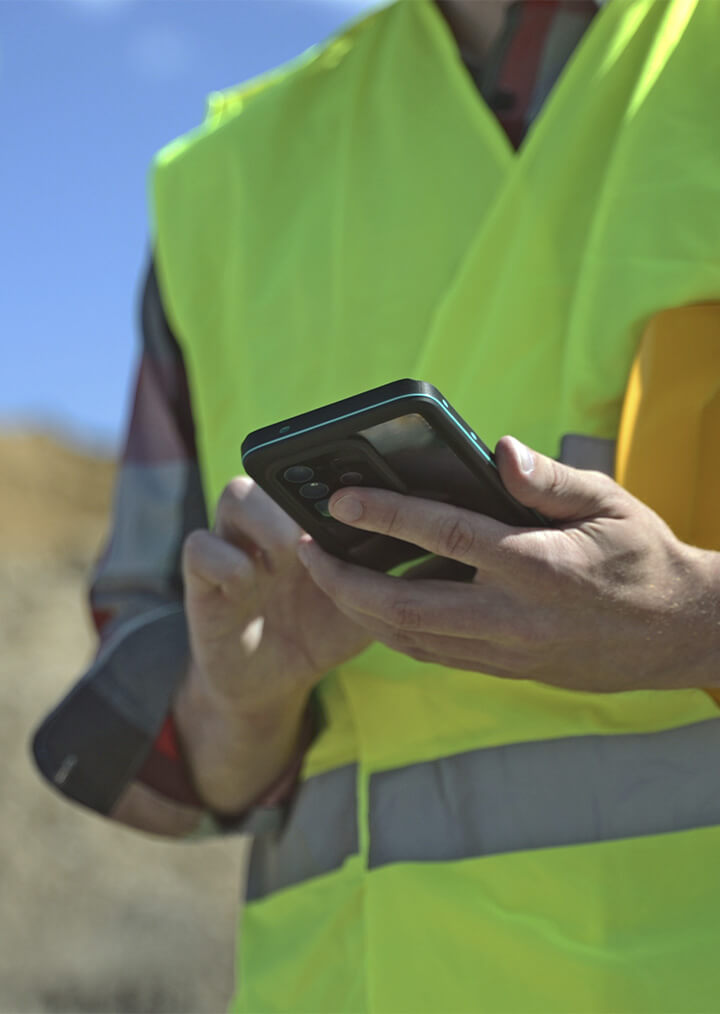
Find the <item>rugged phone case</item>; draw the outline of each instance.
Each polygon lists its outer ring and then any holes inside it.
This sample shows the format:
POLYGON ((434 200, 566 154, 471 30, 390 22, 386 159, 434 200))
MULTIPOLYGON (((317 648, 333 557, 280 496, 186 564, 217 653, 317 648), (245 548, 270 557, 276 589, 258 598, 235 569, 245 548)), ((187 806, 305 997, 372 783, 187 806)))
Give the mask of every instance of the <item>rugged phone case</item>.
POLYGON ((503 487, 491 452, 434 386, 406 378, 251 432, 242 444, 243 464, 248 474, 326 550, 340 558, 384 571, 427 554, 417 547, 385 536, 372 535, 339 523, 328 515, 325 506, 330 494, 344 485, 367 484, 452 503, 495 518, 509 524, 534 527, 548 523, 536 513, 518 504, 503 487), (402 445, 403 433, 417 438, 419 426, 433 446, 430 450, 402 445), (371 434, 391 434, 392 454, 383 453, 383 442, 373 445, 371 434))

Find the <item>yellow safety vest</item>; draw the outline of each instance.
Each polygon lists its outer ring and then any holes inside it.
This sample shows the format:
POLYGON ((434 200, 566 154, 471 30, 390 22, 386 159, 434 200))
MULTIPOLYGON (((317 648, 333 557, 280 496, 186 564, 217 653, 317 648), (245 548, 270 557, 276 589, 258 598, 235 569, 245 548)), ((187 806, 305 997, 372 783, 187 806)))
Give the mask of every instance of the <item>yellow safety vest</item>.
MULTIPOLYGON (((240 443, 250 429, 407 375, 435 383, 490 445, 504 432, 571 463, 611 468, 631 366, 637 358, 622 444, 621 476, 632 489, 639 448, 646 447, 671 491, 679 450, 659 443, 665 421, 644 428, 644 403, 668 404, 652 378, 703 374, 703 395, 690 385, 678 402, 680 425, 710 455, 709 425, 718 426, 720 259, 720 3, 708 0, 611 0, 591 25, 517 154, 471 82, 444 21, 430 0, 409 0, 377 12, 284 69, 213 100, 205 125, 160 152, 153 177, 157 264, 164 302, 187 363, 208 507, 241 467, 240 443)), ((318 693, 327 723, 308 754, 300 788, 283 833, 255 841, 241 935, 236 1010, 327 1012, 708 1012, 720 1010, 720 724, 716 703, 703 690, 586 694, 422 664, 377 645, 323 680, 318 693)), ((699 501, 698 471, 683 464, 673 503, 702 502, 679 535, 710 529, 719 499, 699 501)), ((704 468, 711 492, 718 493, 717 469, 704 468)))

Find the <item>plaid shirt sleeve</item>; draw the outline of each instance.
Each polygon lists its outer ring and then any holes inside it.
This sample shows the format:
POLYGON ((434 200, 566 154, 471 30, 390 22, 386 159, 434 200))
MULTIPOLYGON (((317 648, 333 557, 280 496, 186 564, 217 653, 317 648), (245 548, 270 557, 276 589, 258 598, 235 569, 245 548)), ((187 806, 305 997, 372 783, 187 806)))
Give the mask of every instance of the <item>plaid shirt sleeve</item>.
MULTIPOLYGON (((188 634, 182 599, 181 549, 188 532, 208 525, 198 463, 188 385, 180 349, 167 324, 152 264, 146 278, 142 302, 142 349, 128 434, 116 482, 111 534, 94 572, 90 593, 92 615, 99 638, 98 653, 88 671, 37 729, 32 746, 38 767, 51 784, 73 800, 109 816, 119 798, 136 781, 167 801, 203 811, 181 750, 171 714, 172 699, 187 669, 189 657, 188 634)), ((277 807, 293 792, 302 759, 301 750, 280 778, 257 801, 255 807, 277 807)), ((203 821, 205 831, 245 830, 243 820, 203 821)), ((310 735, 302 735, 303 747, 310 735)))

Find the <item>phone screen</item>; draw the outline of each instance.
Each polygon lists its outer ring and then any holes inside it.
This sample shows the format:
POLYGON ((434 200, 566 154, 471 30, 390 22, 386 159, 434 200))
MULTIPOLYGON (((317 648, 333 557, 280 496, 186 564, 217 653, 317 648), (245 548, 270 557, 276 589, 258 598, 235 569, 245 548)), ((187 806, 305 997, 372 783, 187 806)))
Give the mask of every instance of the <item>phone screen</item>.
MULTIPOLYGON (((336 443, 313 458, 312 475, 330 495, 339 488, 356 485, 379 486, 417 497, 446 503, 476 511, 492 513, 506 510, 506 501, 494 484, 470 470, 427 419, 419 413, 410 413, 357 431, 354 435, 336 443)), ((359 563, 370 565, 380 559, 390 567, 423 554, 420 550, 413 552, 408 545, 384 536, 365 534, 333 521, 327 512, 327 499, 317 501, 314 505, 323 515, 335 538, 344 543, 348 557, 359 563)))
POLYGON ((370 444, 401 482, 405 492, 411 495, 476 510, 479 510, 479 493, 484 484, 443 440, 439 432, 419 413, 411 413, 359 431, 358 435, 370 444))

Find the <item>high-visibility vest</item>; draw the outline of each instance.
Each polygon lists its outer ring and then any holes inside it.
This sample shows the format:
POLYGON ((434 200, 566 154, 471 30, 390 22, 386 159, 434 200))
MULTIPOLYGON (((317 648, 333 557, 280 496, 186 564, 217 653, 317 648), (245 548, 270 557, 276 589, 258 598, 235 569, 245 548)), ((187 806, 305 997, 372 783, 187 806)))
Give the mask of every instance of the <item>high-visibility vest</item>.
MULTIPOLYGON (((718 377, 720 271, 720 4, 713 0, 610 0, 593 21, 517 154, 477 92, 442 17, 430 0, 410 0, 376 12, 280 71, 213 99, 205 125, 160 152, 153 175, 156 257, 163 299, 187 363, 208 507, 241 467, 240 441, 256 427, 407 375, 435 383, 489 444, 508 431, 540 451, 580 465, 611 464, 632 363, 658 333, 678 369, 694 361, 694 321, 704 319, 704 373, 718 377)), ((326 724, 307 756, 300 788, 281 835, 255 841, 241 931, 236 1010, 327 1012, 707 1012, 720 1010, 720 715, 713 699, 700 689, 591 694, 423 664, 376 644, 323 680, 318 693, 326 724)), ((650 440, 658 472, 672 485, 674 460, 650 440)), ((704 395, 713 412, 697 414, 695 433, 717 415, 717 378, 704 395)), ((642 391, 625 413, 634 420, 642 391)))

